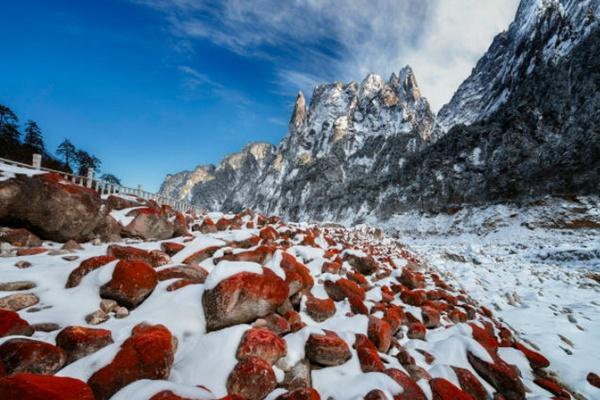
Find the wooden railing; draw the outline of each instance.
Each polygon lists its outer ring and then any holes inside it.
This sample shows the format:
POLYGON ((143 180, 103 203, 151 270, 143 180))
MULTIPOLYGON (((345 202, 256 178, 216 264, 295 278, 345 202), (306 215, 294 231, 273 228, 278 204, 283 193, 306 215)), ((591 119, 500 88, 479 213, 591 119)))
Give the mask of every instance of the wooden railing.
POLYGON ((197 212, 200 211, 188 201, 177 199, 171 197, 149 192, 143 190, 139 184, 137 188, 127 187, 103 180, 94 178, 94 169, 88 169, 88 173, 85 177, 41 166, 41 156, 34 153, 31 165, 24 163, 2 158, 0 156, 0 172, 2 169, 2 164, 5 164, 33 170, 38 170, 56 173, 62 176, 66 181, 95 190, 101 195, 121 194, 135 196, 147 200, 152 200, 156 202, 160 205, 168 205, 177 211, 186 212, 193 210, 197 212))

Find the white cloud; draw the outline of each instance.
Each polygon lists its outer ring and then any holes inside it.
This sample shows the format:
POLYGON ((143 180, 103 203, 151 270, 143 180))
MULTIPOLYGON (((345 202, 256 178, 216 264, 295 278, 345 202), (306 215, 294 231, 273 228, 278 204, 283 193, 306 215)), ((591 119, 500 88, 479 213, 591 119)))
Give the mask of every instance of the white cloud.
POLYGON ((184 41, 207 40, 243 56, 262 57, 274 63, 280 88, 290 95, 301 89, 308 91, 316 84, 336 80, 360 80, 369 72, 377 72, 385 77, 407 64, 412 65, 424 93, 436 110, 448 101, 452 94, 490 44, 494 35, 506 28, 514 15, 519 0, 346 0, 342 2, 331 0, 224 0, 217 2, 206 0, 133 0, 165 13, 174 35, 184 41))

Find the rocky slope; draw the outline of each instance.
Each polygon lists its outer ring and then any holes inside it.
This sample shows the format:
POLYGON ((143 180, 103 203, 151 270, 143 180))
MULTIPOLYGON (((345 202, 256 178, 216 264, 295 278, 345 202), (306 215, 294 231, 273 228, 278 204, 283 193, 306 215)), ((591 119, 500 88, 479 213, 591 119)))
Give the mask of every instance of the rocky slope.
MULTIPOLYGON (((245 212, 235 215, 216 213, 186 216, 188 233, 168 241, 138 240, 110 244, 88 243, 62 245, 48 241, 38 244, 34 253, 26 243, 14 242, 1 248, 0 261, 0 398, 8 400, 232 400, 353 399, 408 400, 531 399, 572 398, 558 376, 553 376, 549 360, 481 305, 472 300, 447 273, 442 276, 417 258, 396 239, 383 236, 380 230, 284 223, 281 219, 245 212)), ((598 371, 586 370, 587 378, 576 389, 598 394, 598 371)), ((587 277, 580 284, 595 285, 593 279, 587 277)))
POLYGON ((567 55, 598 26, 600 14, 600 2, 593 0, 522 0, 514 21, 506 31, 496 36, 488 51, 479 61, 468 78, 462 83, 449 103, 440 110, 437 120, 445 131, 458 124, 471 124, 488 117, 510 98, 511 94, 539 67, 560 62, 567 55))
POLYGON ((189 196, 196 205, 216 210, 239 210, 245 207, 285 216, 293 220, 332 220, 356 223, 372 215, 383 221, 394 213, 415 209, 446 210, 468 203, 482 203, 549 194, 578 194, 597 190, 600 131, 598 111, 598 19, 600 15, 600 0, 523 0, 508 31, 500 34, 449 104, 442 109, 437 120, 419 90, 412 70, 406 68, 386 82, 376 75, 370 75, 361 83, 323 85, 316 88, 308 108, 301 93, 298 97, 288 133, 281 143, 259 162, 245 150, 240 157, 248 161, 238 170, 221 174, 219 179, 195 183, 184 174, 170 176, 161 189, 173 195, 189 196))

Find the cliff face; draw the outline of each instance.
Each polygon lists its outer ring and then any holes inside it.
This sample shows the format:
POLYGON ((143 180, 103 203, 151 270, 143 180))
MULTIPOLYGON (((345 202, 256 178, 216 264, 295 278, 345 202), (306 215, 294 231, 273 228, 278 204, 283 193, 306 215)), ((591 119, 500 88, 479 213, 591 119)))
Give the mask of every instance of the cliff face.
POLYGON ((369 216, 385 219, 397 212, 413 209, 442 210, 468 203, 483 203, 550 194, 573 194, 597 191, 600 131, 599 32, 600 0, 523 0, 509 29, 497 36, 470 76, 460 87, 449 104, 443 107, 437 119, 420 92, 413 71, 407 66, 386 81, 373 73, 359 83, 317 85, 308 106, 302 93, 298 95, 287 134, 276 148, 267 144, 251 144, 241 152, 228 157, 218 166, 202 166, 193 171, 168 176, 162 188, 163 193, 189 198, 199 206, 214 210, 235 211, 247 207, 296 220, 331 220, 357 222, 369 216))
POLYGON ((596 0, 522 0, 514 20, 508 30, 496 36, 487 52, 479 61, 468 78, 462 83, 449 103, 440 110, 438 118, 441 127, 446 131, 458 124, 468 125, 488 117, 509 99, 512 93, 538 68, 549 64, 554 66, 566 56, 597 27, 600 14, 600 2, 596 0))

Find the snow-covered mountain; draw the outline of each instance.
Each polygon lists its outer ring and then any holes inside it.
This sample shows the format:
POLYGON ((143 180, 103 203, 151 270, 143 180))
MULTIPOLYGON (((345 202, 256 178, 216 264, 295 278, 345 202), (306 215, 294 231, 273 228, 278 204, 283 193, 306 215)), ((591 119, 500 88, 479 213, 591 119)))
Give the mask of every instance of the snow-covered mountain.
POLYGON ((391 166, 401 165, 405 156, 415 153, 437 138, 440 132, 426 98, 421 95, 415 76, 410 67, 406 67, 386 81, 376 74, 369 74, 360 85, 356 82, 327 84, 316 87, 307 108, 303 92, 298 95, 287 134, 277 148, 265 143, 250 144, 239 153, 228 156, 217 166, 198 166, 194 172, 189 171, 167 176, 160 191, 170 196, 191 199, 195 204, 211 209, 237 209, 248 207, 284 214, 293 208, 295 218, 309 218, 319 213, 319 217, 335 216, 337 206, 328 207, 324 204, 316 204, 304 210, 300 206, 319 196, 345 193, 350 185, 358 183, 367 177, 376 180, 388 173, 391 166), (327 208, 326 212, 318 212, 322 207, 327 208))
POLYGON ((447 131, 454 125, 462 123, 468 125, 488 117, 508 100, 517 87, 538 67, 548 64, 556 64, 567 55, 598 26, 600 14, 600 2, 596 0, 522 0, 513 21, 508 30, 496 36, 488 51, 479 61, 469 77, 462 83, 449 103, 442 108, 438 115, 438 121, 443 129, 447 131))
POLYGON ((387 81, 371 73, 360 83, 336 83, 316 86, 308 108, 303 93, 298 95, 287 134, 278 146, 251 144, 241 152, 228 157, 218 166, 200 166, 196 170, 168 176, 160 191, 171 196, 190 199, 197 205, 211 210, 236 211, 248 207, 267 213, 281 215, 293 220, 333 220, 355 223, 374 216, 382 221, 395 213, 413 209, 446 210, 467 203, 483 203, 550 194, 570 195, 594 192, 600 177, 600 156, 599 41, 600 0, 523 0, 509 29, 496 37, 489 49, 437 118, 419 89, 413 71, 407 66, 387 81))

